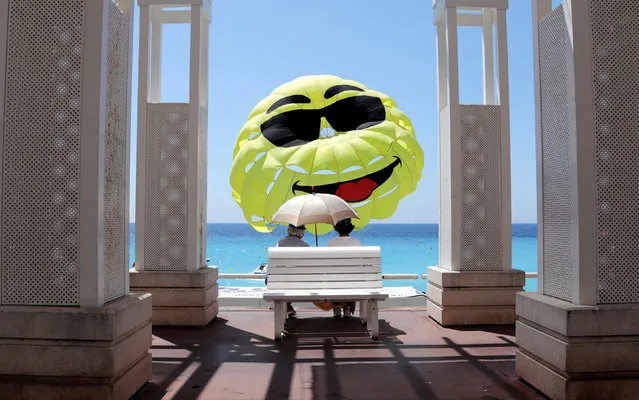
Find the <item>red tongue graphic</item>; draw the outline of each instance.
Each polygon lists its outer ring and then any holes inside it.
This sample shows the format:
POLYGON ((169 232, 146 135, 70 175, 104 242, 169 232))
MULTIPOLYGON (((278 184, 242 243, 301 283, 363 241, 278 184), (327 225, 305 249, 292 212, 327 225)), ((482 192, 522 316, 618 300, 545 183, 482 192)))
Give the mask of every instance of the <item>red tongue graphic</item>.
POLYGON ((354 182, 349 182, 340 184, 335 194, 339 197, 348 202, 356 202, 361 201, 369 197, 373 190, 377 189, 377 184, 369 178, 364 178, 354 182))

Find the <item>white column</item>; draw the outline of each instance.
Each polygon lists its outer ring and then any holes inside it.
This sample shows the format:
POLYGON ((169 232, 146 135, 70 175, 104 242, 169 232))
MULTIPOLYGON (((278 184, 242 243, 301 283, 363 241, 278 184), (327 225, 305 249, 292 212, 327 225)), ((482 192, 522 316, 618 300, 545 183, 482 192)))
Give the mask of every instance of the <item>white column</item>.
POLYGON ((161 92, 161 71, 162 49, 162 23, 161 25, 162 10, 159 6, 151 9, 151 20, 150 24, 151 28, 151 73, 150 98, 151 102, 160 102, 161 92))
POLYGON ((150 295, 128 295, 128 157, 130 133, 131 55, 134 6, 130 1, 97 0, 93 1, 73 0, 38 2, 38 10, 33 10, 33 2, 10 0, 0 2, 0 111, 0 141, 2 145, 0 164, 0 237, 0 342, 4 342, 3 359, 21 362, 0 364, 0 392, 11 397, 14 390, 36 398, 50 398, 52 392, 63 399, 77 396, 110 398, 109 393, 129 398, 150 378, 151 359, 149 354, 151 305, 150 295), (45 351, 33 358, 34 342, 45 351), (69 358, 69 343, 73 344, 74 357, 69 358), (126 356, 119 350, 127 348, 126 356))
POLYGON ((146 237, 146 218, 145 214, 146 194, 145 181, 146 183, 146 156, 147 150, 146 146, 147 134, 147 105, 149 102, 150 55, 151 13, 150 6, 139 4, 140 11, 138 73, 137 141, 136 196, 135 241, 136 239, 135 254, 135 269, 142 272, 145 268, 145 248, 144 237, 146 237))
POLYGON ((506 19, 507 1, 437 0, 433 6, 437 31, 438 58, 440 165, 440 195, 439 266, 429 268, 428 303, 430 315, 443 325, 466 324, 500 324, 513 323, 515 316, 515 292, 522 289, 525 279, 524 271, 511 270, 510 147, 507 40, 506 19), (483 37, 484 104, 460 104, 457 30, 458 24, 477 27, 477 33, 483 37), (497 91, 499 102, 495 104, 494 30, 497 34, 497 91), (458 7, 464 7, 464 14, 457 14, 458 7))
POLYGON ((82 114, 80 128, 79 148, 81 171, 79 182, 79 234, 79 275, 80 281, 79 304, 84 307, 98 307, 104 305, 104 261, 103 257, 104 243, 100 224, 104 218, 102 206, 104 202, 104 136, 106 121, 107 73, 108 42, 102 39, 108 36, 108 12, 104 11, 105 3, 99 1, 86 3, 84 13, 85 34, 84 42, 94 44, 84 47, 82 71, 82 114))
POLYGON ((86 3, 78 2, 50 2, 41 26, 33 23, 23 9, 29 5, 18 2, 4 2, 0 12, 0 28, 4 33, 0 42, 0 99, 2 103, 2 200, 0 212, 6 216, 0 225, 2 236, 2 293, 0 304, 65 305, 97 307, 126 295, 126 257, 128 241, 122 237, 128 232, 127 207, 128 147, 130 107, 130 36, 132 12, 126 2, 99 1, 86 3), (16 52, 16 48, 31 49, 34 53, 16 52), (39 271, 48 274, 47 280, 37 276, 39 271), (30 260, 30 267, 23 267, 23 258, 30 260), (13 10, 13 20, 8 24, 9 10, 13 10), (20 181, 15 181, 12 176, 21 176, 20 181))
POLYGON ((190 9, 178 9, 172 0, 138 0, 142 13, 140 25, 140 68, 139 110, 138 133, 138 162, 136 228, 136 272, 130 275, 132 290, 148 290, 155 296, 152 322, 157 325, 205 325, 217 315, 217 269, 206 265, 206 159, 208 107, 208 31, 211 6, 209 0, 190 0, 180 3, 190 9), (162 46, 161 24, 189 24, 190 30, 189 101, 182 103, 165 103, 160 101, 160 58, 158 54, 162 46))
POLYGON ((440 20, 436 22, 436 36, 437 38, 436 43, 437 65, 438 87, 438 111, 441 112, 448 104, 448 87, 447 83, 448 77, 448 72, 446 51, 447 48, 446 44, 447 40, 446 33, 446 23, 440 20))
POLYGON ((190 87, 189 96, 189 131, 193 140, 189 140, 188 149, 188 174, 187 227, 187 246, 188 250, 186 261, 187 270, 196 271, 201 268, 200 259, 201 249, 200 222, 199 184, 199 167, 200 123, 200 102, 202 55, 202 42, 201 38, 202 28, 201 6, 195 5, 191 7, 190 58, 190 70, 189 83, 190 87))
MULTIPOLYGON (((637 170, 626 165, 617 166, 613 161, 611 167, 601 165, 606 163, 595 160, 602 150, 595 144, 603 139, 596 134, 596 121, 595 113, 604 113, 610 105, 593 109, 593 100, 597 101, 609 95, 598 97, 594 91, 593 74, 595 70, 592 65, 593 30, 600 27, 592 27, 590 12, 606 12, 607 4, 587 4, 583 1, 577 2, 570 1, 572 20, 572 47, 575 63, 574 72, 575 126, 577 175, 579 179, 576 185, 578 235, 575 239, 578 243, 576 257, 573 264, 574 289, 573 302, 578 304, 597 305, 597 272, 599 257, 597 234, 598 220, 606 217, 605 212, 600 212, 599 206, 605 202, 606 194, 595 185, 581 183, 582 178, 589 182, 597 182, 602 174, 597 174, 597 167, 601 166, 605 169, 618 167, 617 171, 611 171, 615 178, 626 179, 621 174, 634 174, 637 170), (581 20, 585 23, 573 23, 581 20)), ((606 113, 615 117, 607 123, 615 123, 617 118, 624 119, 639 117, 639 108, 635 107, 636 112, 632 115, 622 113, 606 113)), ((615 140, 624 140, 623 136, 637 134, 634 129, 622 129, 613 133, 615 140)), ((609 243, 615 247, 624 247, 627 252, 628 241, 622 238, 616 243, 609 243)), ((601 89, 610 89, 610 85, 620 91, 626 89, 624 84, 618 84, 614 82, 601 89)), ((639 25, 639 14, 631 14, 627 17, 634 17, 634 23, 639 25)), ((606 65, 599 69, 606 73, 615 66, 606 65)), ((624 262, 639 262, 639 257, 617 261, 624 262)), ((639 281, 639 271, 635 269, 634 280, 639 281)), ((639 214, 639 207, 630 205, 634 212, 639 214)), ((636 189, 630 191, 629 195, 639 194, 636 189)), ((608 19, 595 14, 594 19, 608 19)), ((617 18, 627 18, 624 14, 617 14, 617 18)), ((605 39, 594 39, 600 43, 606 43, 605 39)), ((639 34, 639 27, 634 30, 635 37, 639 34)), ((631 67, 637 67, 635 58, 631 67)), ((631 40, 632 36, 628 35, 627 40, 631 40)), ((629 234, 621 231, 625 237, 629 234)), ((639 93, 638 87, 634 93, 639 93)), ((622 69, 618 72, 627 72, 622 69)), ((625 67, 630 66, 625 62, 625 67)), ((639 145, 634 149, 639 150, 639 145)), ((634 80, 631 74, 630 79, 634 80)))
POLYGON ((541 100, 540 77, 538 71, 540 70, 539 55, 539 22, 549 14, 552 10, 552 0, 538 0, 532 2, 533 35, 533 56, 534 82, 535 112, 536 160, 537 194, 537 227, 538 261, 538 290, 540 291, 544 284, 543 274, 543 245, 544 241, 543 230, 543 201, 543 178, 541 166, 543 159, 543 142, 541 136, 541 108, 537 105, 541 104, 541 100))
POLYGON ((588 398, 632 398, 639 389, 639 363, 633 343, 639 341, 639 278, 636 228, 639 224, 639 205, 634 201, 639 195, 637 121, 639 117, 637 74, 637 38, 639 34, 639 3, 631 0, 617 1, 571 0, 553 9, 550 0, 535 0, 533 4, 533 38, 535 78, 539 237, 539 288, 537 293, 526 292, 517 295, 517 340, 519 347, 516 364, 520 376, 550 397, 559 399, 588 398))
POLYGON ((500 181, 498 182, 500 193, 501 226, 499 227, 501 234, 502 270, 510 270, 512 266, 512 227, 511 202, 510 125, 510 108, 508 62, 508 48, 506 18, 506 9, 496 9, 497 44, 497 61, 498 93, 500 136, 500 181))
POLYGON ((483 8, 481 16, 482 20, 482 42, 483 46, 482 50, 483 64, 483 71, 484 79, 483 83, 484 93, 484 104, 492 105, 495 104, 495 75, 493 30, 494 24, 494 10, 489 8, 483 8))
POLYGON ((200 205, 199 209, 200 215, 200 223, 201 229, 199 246, 200 256, 200 265, 207 266, 206 251, 207 225, 207 175, 208 171, 207 167, 208 159, 208 123, 209 71, 209 42, 211 15, 211 10, 210 3, 202 8, 203 12, 201 14, 202 21, 201 26, 202 31, 201 38, 201 66, 200 71, 201 75, 200 106, 200 133, 201 143, 199 147, 199 156, 200 182, 199 186, 200 205))
POLYGON ((450 203, 450 239, 451 246, 450 263, 448 267, 452 270, 458 270, 460 266, 460 248, 459 250, 461 231, 461 181, 459 180, 460 168, 461 147, 459 85, 458 37, 457 13, 455 8, 446 7, 444 15, 446 26, 446 53, 448 61, 448 122, 449 132, 442 131, 439 135, 449 135, 448 140, 450 144, 449 152, 446 156, 451 157, 448 166, 450 170, 449 193, 445 201, 450 203))

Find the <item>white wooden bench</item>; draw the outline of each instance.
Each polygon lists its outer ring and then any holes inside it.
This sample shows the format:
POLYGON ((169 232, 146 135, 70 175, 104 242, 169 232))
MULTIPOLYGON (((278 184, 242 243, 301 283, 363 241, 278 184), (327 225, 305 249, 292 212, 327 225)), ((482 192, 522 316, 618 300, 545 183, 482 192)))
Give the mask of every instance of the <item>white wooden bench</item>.
POLYGON ((374 246, 362 246, 360 247, 277 247, 268 249, 267 290, 264 292, 263 299, 274 303, 274 340, 281 340, 286 318, 286 302, 334 301, 358 301, 361 321, 365 323, 372 338, 376 340, 379 334, 377 301, 388 299, 388 294, 381 293, 382 283, 380 247, 374 246))

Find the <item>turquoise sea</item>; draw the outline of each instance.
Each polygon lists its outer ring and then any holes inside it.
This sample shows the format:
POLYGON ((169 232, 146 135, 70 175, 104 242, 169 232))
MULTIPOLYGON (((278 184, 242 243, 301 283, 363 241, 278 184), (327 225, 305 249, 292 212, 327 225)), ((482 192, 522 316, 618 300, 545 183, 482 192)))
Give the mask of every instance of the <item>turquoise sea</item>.
MULTIPOLYGON (((438 260, 438 224, 370 224, 364 228, 353 233, 365 245, 377 245, 382 247, 382 268, 384 273, 403 273, 422 274, 427 272, 427 267, 436 265, 438 260)), ((255 232, 249 225, 240 223, 234 224, 209 223, 207 227, 207 256, 210 260, 209 265, 218 265, 220 273, 250 273, 262 263, 266 262, 268 247, 273 246, 285 233, 284 226, 279 226, 272 232, 267 234, 255 232)), ((514 224, 512 230, 512 267, 529 272, 537 272, 537 242, 536 238, 537 228, 536 224, 514 224)), ((383 283, 387 286, 412 286, 421 291, 425 291, 426 281, 421 279, 415 281, 387 280, 383 283)), ((221 279, 218 283, 222 286, 252 286, 263 285, 263 281, 253 280, 229 280, 221 279)), ((130 232, 130 265, 134 262, 135 226, 131 223, 130 232)), ((337 235, 333 232, 319 237, 319 245, 322 246, 337 235)), ((535 291, 537 287, 537 279, 527 279, 526 291, 535 291)), ((303 239, 311 245, 315 243, 315 236, 309 230, 303 239)))

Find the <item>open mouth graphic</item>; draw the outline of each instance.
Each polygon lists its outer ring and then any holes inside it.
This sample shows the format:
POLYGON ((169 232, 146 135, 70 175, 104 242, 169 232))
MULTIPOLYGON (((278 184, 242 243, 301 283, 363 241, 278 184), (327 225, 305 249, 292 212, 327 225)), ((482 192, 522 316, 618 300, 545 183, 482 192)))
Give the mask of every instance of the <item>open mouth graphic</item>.
POLYGON ((348 202, 359 202, 367 199, 376 188, 384 184, 392 174, 393 170, 397 165, 401 165, 401 160, 396 155, 394 161, 384 168, 380 170, 360 178, 353 179, 348 181, 316 186, 306 186, 298 185, 299 181, 293 184, 292 189, 294 194, 298 191, 309 193, 321 193, 337 195, 339 197, 348 202))

